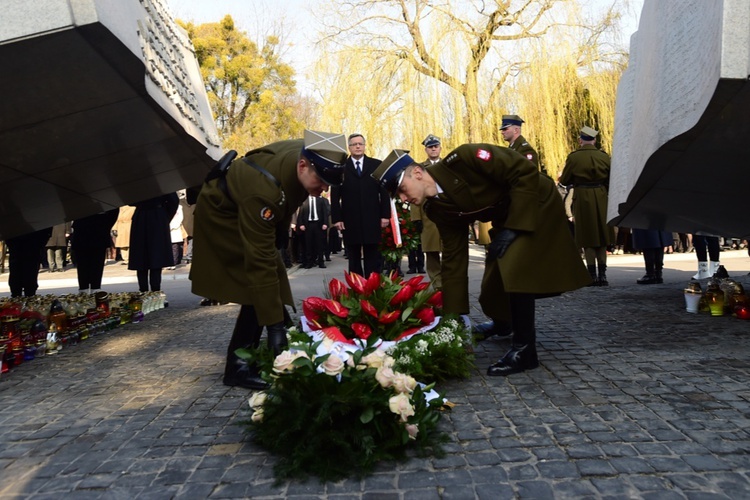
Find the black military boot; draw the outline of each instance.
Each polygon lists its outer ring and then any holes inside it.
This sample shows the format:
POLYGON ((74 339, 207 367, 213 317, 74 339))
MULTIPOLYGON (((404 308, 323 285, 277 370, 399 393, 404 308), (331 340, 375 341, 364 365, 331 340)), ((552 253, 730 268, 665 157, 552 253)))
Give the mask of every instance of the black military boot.
POLYGON ((609 284, 606 276, 606 272, 607 266, 605 265, 599 265, 598 268, 598 286, 608 286, 609 284))
POLYGON ((488 376, 504 376, 536 368, 539 366, 535 344, 526 344, 524 345, 513 345, 509 351, 497 362, 490 366, 487 371, 488 376))
POLYGON ((483 341, 493 336, 504 337, 510 336, 513 332, 512 328, 508 323, 499 321, 498 322, 492 321, 482 323, 478 324, 472 329, 472 333, 475 340, 479 341, 483 341))
POLYGON ((657 284, 661 284, 665 281, 663 281, 663 276, 662 269, 659 269, 655 271, 654 275, 655 283, 657 284))
POLYGON ((596 266, 594 265, 587 265, 587 268, 590 275, 592 279, 592 283, 586 286, 599 286, 599 282, 597 277, 596 266))
POLYGON ((266 326, 267 334, 267 341, 268 347, 272 349, 274 356, 278 356, 288 345, 287 332, 283 322, 266 326))
POLYGON ((223 384, 229 386, 237 386, 254 390, 265 390, 269 388, 269 384, 261 378, 257 366, 249 363, 245 360, 232 353, 228 354, 223 381, 223 384))

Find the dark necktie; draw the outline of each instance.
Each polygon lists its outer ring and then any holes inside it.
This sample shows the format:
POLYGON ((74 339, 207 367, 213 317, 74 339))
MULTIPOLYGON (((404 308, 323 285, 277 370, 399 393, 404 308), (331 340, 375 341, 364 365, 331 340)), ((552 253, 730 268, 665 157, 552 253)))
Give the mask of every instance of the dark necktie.
POLYGON ((360 166, 360 162, 358 159, 355 163, 356 168, 359 175, 361 175, 362 172, 360 166))

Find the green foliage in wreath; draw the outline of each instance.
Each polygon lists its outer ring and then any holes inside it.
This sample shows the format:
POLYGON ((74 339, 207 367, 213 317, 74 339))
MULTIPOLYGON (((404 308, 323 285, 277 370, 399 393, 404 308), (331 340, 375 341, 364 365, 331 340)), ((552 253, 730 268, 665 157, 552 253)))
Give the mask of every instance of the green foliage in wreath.
POLYGON ((409 204, 404 202, 396 201, 395 203, 396 211, 400 226, 400 231, 402 244, 399 248, 396 244, 391 226, 389 225, 382 229, 381 239, 379 249, 387 263, 396 263, 400 262, 405 254, 412 250, 416 250, 419 246, 420 242, 420 235, 415 225, 411 220, 409 204))

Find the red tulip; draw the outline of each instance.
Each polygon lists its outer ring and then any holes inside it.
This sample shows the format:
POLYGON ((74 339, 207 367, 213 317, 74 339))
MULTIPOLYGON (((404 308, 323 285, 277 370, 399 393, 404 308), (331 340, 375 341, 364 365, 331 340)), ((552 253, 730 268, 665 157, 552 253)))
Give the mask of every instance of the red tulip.
POLYGON ((366 340, 372 333, 371 327, 365 324, 361 323, 352 323, 352 329, 357 337, 361 339, 366 340))
POLYGON ((381 281, 381 277, 380 273, 373 272, 366 281, 364 288, 364 293, 367 295, 371 294, 374 291, 380 286, 381 281))
POLYGON ((397 270, 391 270, 389 274, 389 279, 394 283, 398 283, 402 281, 401 275, 400 277, 397 270))
POLYGON ((379 322, 381 324, 389 324, 393 323, 398 320, 401 314, 401 310, 397 310, 389 313, 384 313, 380 315, 379 322))
POLYGON ((435 315, 434 311, 432 307, 427 307, 419 310, 415 315, 422 323, 424 325, 430 325, 435 319, 435 315))
POLYGON ((344 342, 345 343, 354 344, 354 342, 343 335, 342 331, 337 327, 328 327, 323 329, 323 333, 329 338, 334 341, 344 342))
POLYGON ((326 309, 333 314, 339 317, 344 318, 348 317, 349 310, 337 301, 333 300, 326 300, 325 303, 326 309))
POLYGON ((416 292, 414 288, 406 284, 396 293, 390 301, 390 305, 396 306, 408 302, 414 296, 416 292))
POLYGON ((441 308, 443 307, 443 300, 442 291, 436 291, 427 301, 427 303, 433 306, 441 308))
POLYGON ((361 299, 360 302, 361 307, 364 312, 377 319, 379 315, 377 309, 369 302, 367 300, 361 299))
POLYGON ((339 280, 334 278, 330 280, 329 285, 329 291, 332 299, 337 300, 341 300, 341 298, 348 295, 348 289, 344 283, 339 280))
POLYGON ((349 273, 348 271, 344 273, 346 280, 350 287, 356 292, 363 295, 366 281, 362 276, 356 273, 349 273))
POLYGON ((423 282, 416 285, 414 285, 413 287, 417 293, 424 290, 430 286, 430 282, 423 282))
POLYGON ((406 285, 414 287, 420 284, 424 277, 425 276, 419 275, 413 277, 406 282, 406 285))

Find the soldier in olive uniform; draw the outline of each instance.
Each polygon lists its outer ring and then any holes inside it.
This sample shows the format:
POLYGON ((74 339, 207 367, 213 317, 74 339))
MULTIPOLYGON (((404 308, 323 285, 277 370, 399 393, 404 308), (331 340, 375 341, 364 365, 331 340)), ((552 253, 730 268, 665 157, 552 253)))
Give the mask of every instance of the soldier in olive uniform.
POLYGON ((225 162, 220 161, 203 186, 195 208, 193 261, 190 276, 193 293, 219 301, 240 303, 241 308, 228 349, 224 380, 225 385, 259 389, 266 387, 256 368, 235 355, 236 348, 258 347, 263 326, 267 331, 269 345, 277 354, 287 345, 285 323, 290 318, 284 304, 293 306, 293 300, 285 266, 277 248, 277 238, 289 228, 292 215, 309 195, 318 196, 331 185, 340 183, 347 154, 345 136, 305 130, 305 139, 280 141, 251 151, 225 168, 225 162))
MULTIPOLYGON (((515 151, 522 155, 538 169, 539 165, 538 155, 536 151, 521 134, 521 125, 526 122, 517 115, 503 115, 500 130, 504 140, 508 143, 508 148, 515 151)), ((502 337, 511 335, 512 331, 509 324, 499 321, 498 318, 492 317, 490 321, 476 325, 473 332, 477 340, 484 340, 492 336, 497 335, 502 337)), ((493 225, 480 221, 478 242, 481 246, 490 244, 490 229, 493 225)))
POLYGON ((444 311, 448 313, 469 314, 468 273, 469 259, 467 225, 475 220, 492 222, 493 227, 479 301, 484 313, 491 317, 511 322, 513 329, 512 347, 500 360, 488 368, 488 376, 502 376, 537 367, 535 317, 535 299, 555 295, 582 287, 590 282, 566 223, 562 201, 553 181, 539 172, 535 166, 524 157, 509 149, 487 144, 467 144, 458 147, 437 164, 426 168, 417 164, 403 151, 393 151, 374 174, 392 195, 413 204, 424 205, 425 211, 438 227, 443 243, 442 274, 444 311))
POLYGON ((606 221, 610 167, 610 157, 593 145, 599 132, 585 125, 580 132, 579 141, 580 147, 569 155, 559 181, 562 185, 574 187, 572 204, 575 240, 579 248, 583 248, 587 267, 595 286, 607 286, 606 270, 607 266, 607 246, 614 243, 614 228, 608 226, 606 221))

